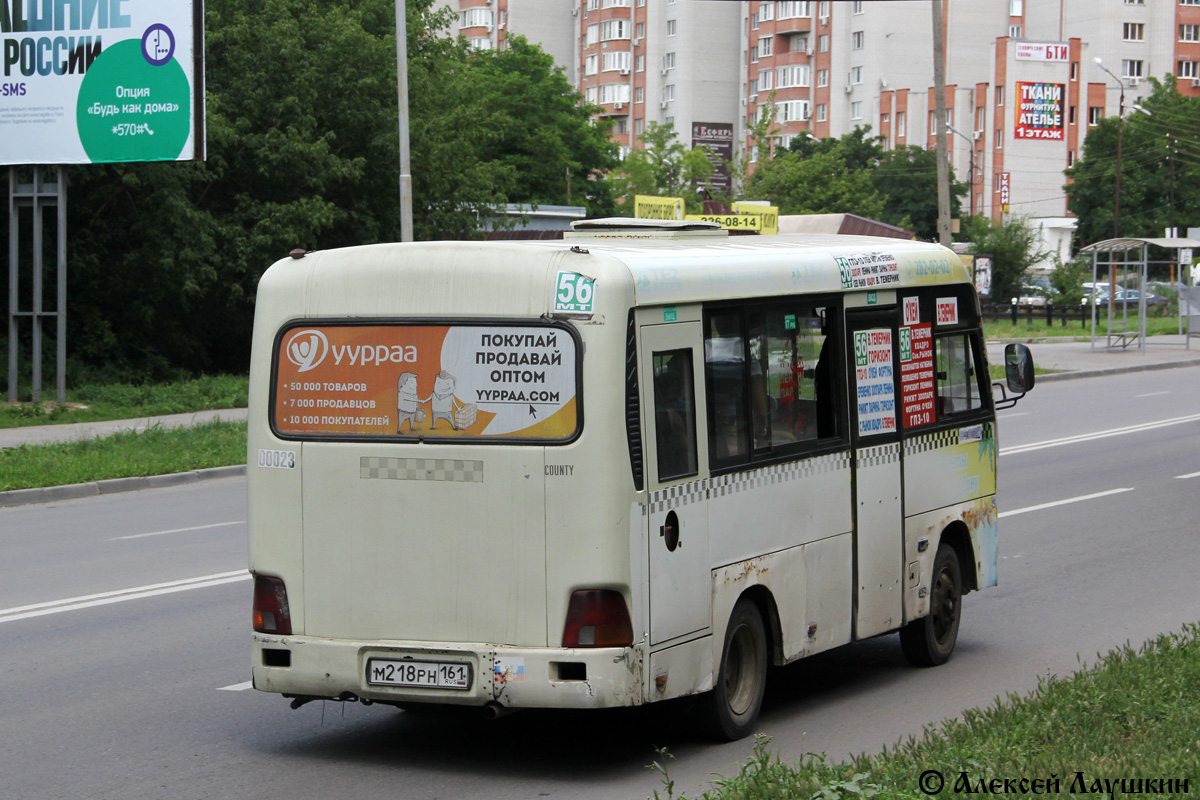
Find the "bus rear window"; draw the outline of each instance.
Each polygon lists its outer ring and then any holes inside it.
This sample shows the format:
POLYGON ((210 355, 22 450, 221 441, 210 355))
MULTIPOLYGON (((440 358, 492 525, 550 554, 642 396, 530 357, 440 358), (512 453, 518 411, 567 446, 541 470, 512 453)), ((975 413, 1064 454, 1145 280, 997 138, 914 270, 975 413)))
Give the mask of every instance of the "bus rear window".
POLYGON ((420 439, 521 440, 539 443, 570 441, 577 434, 581 417, 576 337, 566 327, 545 325, 452 324, 434 325, 392 323, 356 324, 315 322, 290 325, 279 333, 275 349, 271 409, 272 428, 281 438, 396 440, 420 439))

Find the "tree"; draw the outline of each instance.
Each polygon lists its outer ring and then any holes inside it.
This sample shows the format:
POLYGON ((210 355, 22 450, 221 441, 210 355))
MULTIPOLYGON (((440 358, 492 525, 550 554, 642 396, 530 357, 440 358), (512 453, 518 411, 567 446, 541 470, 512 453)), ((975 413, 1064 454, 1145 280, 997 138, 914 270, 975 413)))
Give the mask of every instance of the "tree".
POLYGON ((995 302, 1007 302, 1009 298, 1018 296, 1024 279, 1031 266, 1046 259, 1051 254, 1040 249, 1039 231, 1032 227, 1025 218, 1015 218, 1006 224, 994 224, 985 217, 977 216, 967 221, 963 228, 963 238, 971 243, 968 252, 975 254, 985 254, 993 256, 992 269, 991 296, 995 302))
POLYGON ((587 202, 589 216, 612 214, 613 196, 603 175, 618 165, 620 149, 610 137, 611 123, 592 120, 599 108, 583 100, 567 81, 563 68, 556 66, 552 57, 520 36, 512 36, 504 50, 476 52, 467 61, 466 81, 481 95, 482 104, 504 110, 495 123, 499 129, 478 149, 481 161, 512 167, 517 183, 507 192, 509 202, 563 204, 587 202))
POLYGON ((1104 118, 1088 132, 1080 159, 1066 171, 1069 209, 1079 217, 1076 235, 1082 245, 1112 238, 1115 208, 1118 128, 1122 139, 1119 236, 1131 237, 1156 237, 1170 224, 1172 214, 1170 168, 1174 166, 1174 214, 1178 227, 1196 223, 1200 207, 1200 130, 1195 121, 1200 118, 1200 98, 1180 95, 1173 76, 1167 75, 1161 82, 1151 77, 1152 93, 1137 102, 1144 111, 1127 108, 1123 121, 1116 117, 1104 118))
POLYGON ((621 163, 618 172, 613 178, 613 189, 615 196, 625 198, 624 213, 633 214, 633 196, 638 194, 677 197, 683 197, 686 205, 698 213, 701 203, 701 191, 698 187, 713 173, 713 167, 705 149, 697 147, 689 150, 679 141, 673 125, 653 122, 648 124, 644 133, 637 137, 645 147, 633 149, 621 163))
MULTIPOLYGON (((874 187, 886 198, 886 207, 882 221, 913 230, 919 240, 937 241, 937 152, 910 145, 902 145, 881 155, 878 166, 874 172, 874 187)), ((970 185, 953 179, 951 185, 951 217, 959 217, 962 212, 961 197, 971 191, 970 185)))

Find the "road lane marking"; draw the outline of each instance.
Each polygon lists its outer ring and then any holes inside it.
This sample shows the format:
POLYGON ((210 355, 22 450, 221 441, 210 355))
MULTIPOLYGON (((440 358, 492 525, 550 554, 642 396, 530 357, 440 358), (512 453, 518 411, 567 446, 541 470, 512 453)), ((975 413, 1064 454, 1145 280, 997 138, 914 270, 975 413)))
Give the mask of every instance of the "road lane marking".
POLYGON ((1160 391, 1156 392, 1142 394, 1136 395, 1133 398, 1138 399, 1169 394, 1169 391, 1160 391))
POLYGON ((997 419, 1003 420, 1022 416, 1030 415, 1031 412, 1015 412, 1010 414, 997 415, 997 419))
POLYGON ((1008 511, 999 513, 999 518, 1070 504, 1131 491, 1134 491, 1133 487, 1121 488, 1075 497, 1008 511))
POLYGON ((1194 472, 1192 473, 1175 476, 1176 479, 1189 479, 1193 478, 1200 477, 1200 472, 1194 472))
POLYGON ((181 528, 157 531, 139 534, 116 537, 109 541, 137 539, 164 535, 176 533, 187 532, 237 525, 242 525, 246 524, 246 520, 241 520, 181 528))
POLYGON ((1200 414, 1186 416, 1084 434, 1005 448, 1001 448, 1000 455, 1013 455, 1053 447, 1149 430, 1192 422, 1200 421, 1200 414))
POLYGON ((252 681, 246 681, 244 682, 224 687, 220 687, 216 690, 223 691, 238 692, 248 690, 253 688, 253 684, 252 681))
POLYGON ((229 572, 149 585, 46 602, 0 610, 0 624, 29 618, 127 601, 248 580, 253 576, 245 569, 229 572))

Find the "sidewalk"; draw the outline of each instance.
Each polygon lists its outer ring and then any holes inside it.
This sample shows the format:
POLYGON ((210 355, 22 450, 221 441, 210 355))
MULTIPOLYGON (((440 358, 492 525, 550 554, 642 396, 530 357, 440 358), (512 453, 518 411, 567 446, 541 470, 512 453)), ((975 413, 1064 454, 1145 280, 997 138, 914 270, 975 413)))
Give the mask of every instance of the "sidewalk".
POLYGON ((1037 375, 1036 382, 1053 381, 1159 369, 1193 366, 1200 366, 1200 339, 1192 339, 1190 350, 1185 347, 1186 335, 1173 334, 1147 337, 1144 354, 1133 344, 1126 348, 1105 348, 1105 337, 1099 337, 1094 348, 1090 339, 1068 342, 1031 339, 1008 339, 987 342, 988 361, 992 364, 1003 364, 1004 345, 1011 342, 1025 342, 1030 347, 1036 367, 1057 371, 1053 374, 1037 375))

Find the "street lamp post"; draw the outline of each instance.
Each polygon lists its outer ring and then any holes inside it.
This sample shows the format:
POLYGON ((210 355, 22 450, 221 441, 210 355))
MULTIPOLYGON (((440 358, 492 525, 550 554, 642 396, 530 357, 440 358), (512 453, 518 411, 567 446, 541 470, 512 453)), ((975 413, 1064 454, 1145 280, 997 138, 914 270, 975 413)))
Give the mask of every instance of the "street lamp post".
POLYGON ((1120 88, 1119 101, 1118 130, 1115 183, 1114 194, 1114 212, 1113 235, 1114 239, 1119 237, 1121 175, 1122 155, 1123 116, 1124 108, 1125 86, 1124 81, 1107 68, 1100 57, 1096 57, 1094 61, 1104 72, 1117 81, 1120 88))
POLYGON ((970 214, 973 219, 976 213, 975 200, 975 194, 974 190, 976 185, 974 158, 974 140, 970 138, 947 123, 946 128, 964 139, 968 144, 970 196, 969 200, 970 214))

